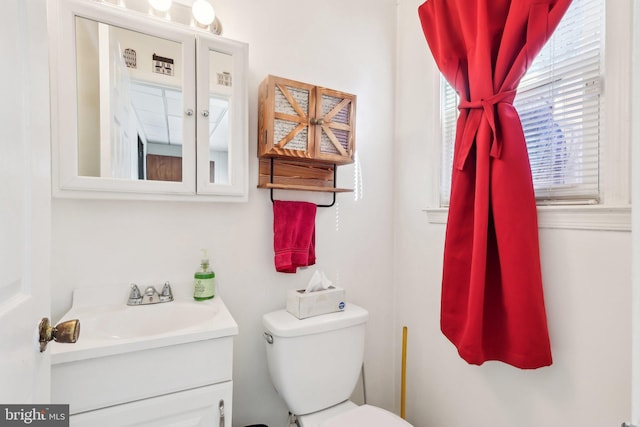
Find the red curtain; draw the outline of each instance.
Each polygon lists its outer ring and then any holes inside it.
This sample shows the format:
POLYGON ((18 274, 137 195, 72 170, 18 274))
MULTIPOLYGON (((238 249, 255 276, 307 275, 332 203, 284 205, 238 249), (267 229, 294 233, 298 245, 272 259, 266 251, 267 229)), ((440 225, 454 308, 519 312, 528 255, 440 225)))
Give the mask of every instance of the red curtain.
POLYGON ((424 34, 439 69, 461 97, 456 133, 449 214, 445 241, 441 309, 441 330, 456 347, 461 357, 472 365, 490 360, 498 360, 520 368, 536 368, 550 365, 552 361, 544 302, 540 264, 536 205, 527 150, 519 116, 512 104, 519 81, 554 30, 570 4, 572 0, 427 0, 418 10, 424 34))

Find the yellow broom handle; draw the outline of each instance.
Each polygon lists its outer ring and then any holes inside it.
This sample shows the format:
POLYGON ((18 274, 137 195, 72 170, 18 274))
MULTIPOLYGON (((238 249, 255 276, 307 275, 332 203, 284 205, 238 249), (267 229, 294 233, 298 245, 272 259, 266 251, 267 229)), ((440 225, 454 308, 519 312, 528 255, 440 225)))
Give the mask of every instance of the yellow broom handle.
POLYGON ((401 382, 401 392, 400 415, 402 419, 405 419, 405 414, 406 392, 406 360, 407 338, 407 332, 408 328, 405 326, 403 327, 402 348, 402 359, 401 382))

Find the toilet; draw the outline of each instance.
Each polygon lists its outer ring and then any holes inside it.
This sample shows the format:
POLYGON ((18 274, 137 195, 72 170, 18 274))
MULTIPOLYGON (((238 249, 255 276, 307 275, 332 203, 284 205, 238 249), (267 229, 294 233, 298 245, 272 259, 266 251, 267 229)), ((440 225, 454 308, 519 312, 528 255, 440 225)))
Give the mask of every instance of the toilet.
POLYGON ((343 311, 302 319, 297 318, 284 309, 263 315, 263 321, 268 367, 273 385, 284 400, 300 427, 351 427, 356 426, 379 427, 412 427, 409 423, 396 415, 383 409, 367 404, 359 406, 349 400, 358 380, 364 356, 365 329, 369 314, 364 308, 348 303, 343 311))

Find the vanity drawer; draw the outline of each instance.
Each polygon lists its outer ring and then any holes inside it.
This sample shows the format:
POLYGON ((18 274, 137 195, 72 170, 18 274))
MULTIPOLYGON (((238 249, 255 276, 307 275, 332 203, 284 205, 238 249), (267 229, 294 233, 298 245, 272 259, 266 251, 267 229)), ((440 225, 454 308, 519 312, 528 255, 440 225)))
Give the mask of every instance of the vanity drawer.
POLYGON ((152 398, 74 415, 70 416, 70 427, 123 427, 127 426, 146 427, 192 426, 194 427, 217 426, 232 427, 232 382, 223 383, 152 398))
POLYGON ((70 404, 70 415, 83 412, 166 394, 229 381, 232 379, 233 337, 230 336, 156 348, 73 361, 74 362, 52 364, 51 375, 51 393, 52 403, 70 404))

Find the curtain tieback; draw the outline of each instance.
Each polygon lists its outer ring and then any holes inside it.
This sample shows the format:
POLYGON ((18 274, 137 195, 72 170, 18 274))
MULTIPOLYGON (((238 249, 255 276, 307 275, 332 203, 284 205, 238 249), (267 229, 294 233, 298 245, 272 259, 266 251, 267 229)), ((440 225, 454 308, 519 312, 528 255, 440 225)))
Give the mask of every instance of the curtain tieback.
POLYGON ((462 100, 458 106, 459 110, 467 109, 470 110, 466 122, 460 143, 461 143, 460 152, 455 165, 461 171, 471 148, 480 125, 483 114, 490 126, 492 133, 492 139, 490 155, 495 158, 500 158, 502 147, 502 141, 497 139, 497 133, 495 113, 495 105, 501 103, 513 104, 516 94, 516 90, 509 90, 494 95, 488 98, 472 101, 462 100))

